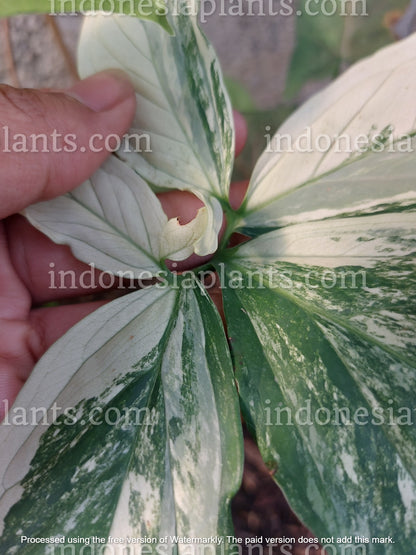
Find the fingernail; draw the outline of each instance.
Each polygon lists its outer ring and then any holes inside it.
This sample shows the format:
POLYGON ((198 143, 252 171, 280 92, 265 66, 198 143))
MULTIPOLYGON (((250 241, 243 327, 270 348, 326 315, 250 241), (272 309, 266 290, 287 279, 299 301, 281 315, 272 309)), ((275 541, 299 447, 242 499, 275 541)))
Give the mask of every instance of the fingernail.
POLYGON ((122 70, 105 70, 79 82, 66 92, 69 95, 76 99, 97 113, 110 110, 121 103, 133 94, 133 87, 127 75, 122 70))

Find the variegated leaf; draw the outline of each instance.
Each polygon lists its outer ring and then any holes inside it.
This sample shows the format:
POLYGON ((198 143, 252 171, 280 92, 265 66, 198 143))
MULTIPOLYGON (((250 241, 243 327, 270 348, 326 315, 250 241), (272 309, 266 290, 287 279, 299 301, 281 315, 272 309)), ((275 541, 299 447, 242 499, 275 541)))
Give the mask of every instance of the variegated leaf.
POLYGON ((416 137, 410 137, 394 143, 381 152, 368 152, 356 160, 345 164, 336 170, 284 193, 270 203, 246 216, 243 224, 247 233, 255 235, 264 230, 303 222, 321 220, 337 217, 348 217, 394 210, 399 211, 416 204, 416 137))
MULTIPOLYGON (((322 92, 313 97, 294 113, 278 131, 259 160, 252 177, 244 207, 244 226, 251 229, 258 226, 273 227, 280 225, 283 212, 293 200, 294 207, 304 213, 308 211, 307 203, 316 192, 308 187, 318 186, 323 175, 330 181, 330 171, 339 170, 334 176, 335 180, 345 177, 350 178, 347 172, 352 171, 351 198, 344 198, 341 190, 337 188, 329 195, 328 211, 332 202, 353 201, 344 211, 358 210, 361 202, 374 206, 386 196, 386 183, 382 185, 378 193, 378 181, 374 184, 370 176, 364 183, 364 193, 358 189, 363 185, 358 178, 369 174, 365 167, 365 162, 350 169, 340 167, 358 158, 366 149, 370 154, 369 165, 379 164, 381 155, 389 157, 389 178, 403 162, 407 168, 412 163, 409 156, 401 156, 402 152, 391 153, 394 143, 416 130, 416 107, 413 101, 416 89, 416 33, 407 39, 384 49, 354 66, 322 92)), ((326 210, 327 191, 321 187, 319 198, 321 209, 326 210)), ((387 195, 389 198, 397 193, 392 183, 387 195)))
MULTIPOLYGON (((200 30, 195 16, 183 14, 192 9, 192 4, 183 3, 177 15, 170 14, 169 21, 177 36, 171 37, 153 24, 136 19, 116 16, 87 18, 82 31, 79 48, 79 69, 81 76, 85 77, 106 68, 119 68, 127 72, 134 84, 137 100, 137 112, 130 131, 130 147, 121 149, 118 155, 151 185, 159 189, 179 189, 204 194, 204 201, 211 213, 215 215, 214 227, 217 232, 221 225, 220 204, 228 201, 229 185, 233 163, 234 137, 231 108, 218 63, 214 51, 200 30), (139 137, 149 137, 150 148, 142 148, 139 137)), ((216 251, 217 241, 215 232, 215 239, 209 243, 209 253, 216 251)), ((213 234, 207 229, 206 235, 213 234)))
MULTIPOLYGON (((231 363, 220 319, 208 297, 193 278, 179 281, 177 289, 156 286, 125 296, 98 310, 72 329, 49 350, 30 377, 0 429, 0 441, 8 448, 1 451, 1 488, 0 511, 2 523, 1 552, 8 555, 16 552, 39 553, 39 545, 21 544, 21 535, 36 537, 64 536, 67 545, 72 537, 121 537, 128 545, 128 538, 176 536, 207 537, 230 533, 229 500, 240 482, 242 449, 241 430, 231 363), (20 425, 18 421, 23 413, 30 421, 20 425)), ((182 548, 173 544, 173 552, 182 553, 182 548)))
POLYGON ((416 385, 416 268, 416 211, 407 211, 294 225, 268 233, 240 247, 219 271, 223 274, 225 311, 244 415, 256 437, 264 459, 276 475, 296 513, 318 537, 365 536, 369 538, 393 536, 394 544, 372 544, 363 546, 370 555, 407 555, 416 530, 416 442, 414 400, 416 385))

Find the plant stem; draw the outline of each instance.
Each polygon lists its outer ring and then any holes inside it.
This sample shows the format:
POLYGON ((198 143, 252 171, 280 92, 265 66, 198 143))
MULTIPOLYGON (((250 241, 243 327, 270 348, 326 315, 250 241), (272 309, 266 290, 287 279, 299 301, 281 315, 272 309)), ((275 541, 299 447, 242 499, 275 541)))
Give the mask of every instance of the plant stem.
POLYGON ((227 246, 232 235, 238 227, 241 221, 241 217, 239 213, 234 210, 227 204, 223 206, 223 209, 225 214, 227 226, 223 236, 220 242, 217 252, 223 251, 227 246))

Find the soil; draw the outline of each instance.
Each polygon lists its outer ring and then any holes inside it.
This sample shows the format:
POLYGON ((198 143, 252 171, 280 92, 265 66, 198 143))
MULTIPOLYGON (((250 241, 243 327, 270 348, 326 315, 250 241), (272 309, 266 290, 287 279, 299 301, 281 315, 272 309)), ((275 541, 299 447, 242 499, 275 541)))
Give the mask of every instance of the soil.
POLYGON ((243 555, 261 553, 265 555, 285 555, 289 552, 293 555, 305 555, 306 548, 305 544, 293 543, 284 545, 289 546, 282 550, 278 545, 267 547, 265 537, 282 538, 293 538, 297 541, 301 536, 313 538, 313 536, 292 511, 281 490, 271 476, 263 461, 255 443, 246 432, 245 437, 245 464, 242 484, 232 503, 232 512, 235 529, 235 536, 243 538, 262 538, 263 541, 258 542, 254 545, 262 545, 264 549, 254 550, 253 544, 249 544, 251 548, 245 546, 242 551, 243 555))

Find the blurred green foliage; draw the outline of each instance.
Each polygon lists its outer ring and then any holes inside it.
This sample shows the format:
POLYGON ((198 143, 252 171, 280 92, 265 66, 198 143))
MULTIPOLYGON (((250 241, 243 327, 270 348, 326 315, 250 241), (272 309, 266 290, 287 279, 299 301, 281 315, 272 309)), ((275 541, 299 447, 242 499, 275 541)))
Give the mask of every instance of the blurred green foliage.
POLYGON ((307 14, 318 12, 318 5, 306 0, 299 0, 299 10, 303 13, 296 18, 296 45, 288 75, 285 96, 287 100, 293 99, 308 80, 316 80, 328 78, 333 79, 348 66, 360 59, 371 54, 394 40, 394 35, 387 23, 393 19, 403 13, 409 4, 409 0, 333 0, 325 4, 327 13, 331 13, 331 6, 339 5, 337 11, 333 16, 325 15, 322 8, 316 16, 307 14))

